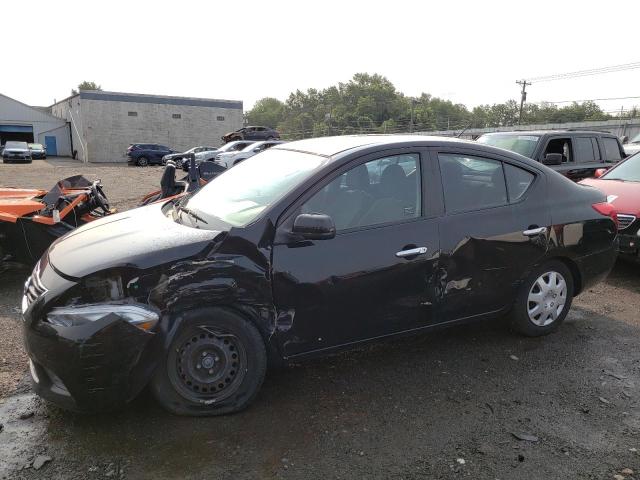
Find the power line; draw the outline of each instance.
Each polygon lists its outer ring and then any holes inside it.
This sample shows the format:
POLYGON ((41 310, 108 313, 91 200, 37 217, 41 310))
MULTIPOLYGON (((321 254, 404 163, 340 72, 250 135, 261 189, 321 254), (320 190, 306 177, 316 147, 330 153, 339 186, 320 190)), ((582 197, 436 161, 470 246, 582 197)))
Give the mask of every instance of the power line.
POLYGON ((537 82, 552 81, 572 78, 602 74, 635 69, 640 68, 640 62, 633 62, 631 63, 623 64, 577 71, 536 77, 529 78, 528 80, 532 82, 537 82))
POLYGON ((555 104, 570 103, 590 102, 601 101, 626 100, 633 99, 640 99, 640 96, 628 96, 626 97, 617 97, 601 98, 587 99, 571 100, 555 101, 551 101, 529 102, 532 103, 540 104, 545 103, 555 104))

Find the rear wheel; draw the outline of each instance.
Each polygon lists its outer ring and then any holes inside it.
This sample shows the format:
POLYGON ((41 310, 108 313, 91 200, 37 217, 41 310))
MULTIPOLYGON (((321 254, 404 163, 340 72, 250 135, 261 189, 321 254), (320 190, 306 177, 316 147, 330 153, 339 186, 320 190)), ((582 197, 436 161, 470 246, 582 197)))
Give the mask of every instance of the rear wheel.
POLYGON ((536 336, 545 335, 557 329, 567 316, 572 302, 574 290, 574 283, 572 275, 568 268, 561 261, 550 261, 535 269, 521 286, 511 313, 511 325, 517 331, 528 336, 536 336))
POLYGON ((148 164, 149 163, 147 158, 143 156, 142 156, 138 158, 137 163, 138 166, 143 167, 147 166, 148 164))
POLYGON ((169 347, 166 357, 159 366, 150 386, 160 404, 170 412, 180 415, 218 415, 235 412, 246 408, 254 398, 262 384, 266 372, 267 358, 265 344, 258 330, 251 322, 232 312, 221 309, 207 309, 187 313, 185 321, 169 347))

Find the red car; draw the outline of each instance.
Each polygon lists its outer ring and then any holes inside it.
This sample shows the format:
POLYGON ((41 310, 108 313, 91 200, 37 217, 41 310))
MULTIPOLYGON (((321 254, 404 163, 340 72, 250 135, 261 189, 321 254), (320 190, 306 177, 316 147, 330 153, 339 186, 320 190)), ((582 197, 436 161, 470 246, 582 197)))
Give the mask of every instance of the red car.
POLYGON ((584 179, 580 183, 596 187, 607 195, 608 202, 614 206, 617 216, 618 224, 619 254, 625 257, 640 261, 640 153, 628 158, 608 170, 601 169, 596 171, 596 175, 600 174, 599 178, 590 178, 584 179))

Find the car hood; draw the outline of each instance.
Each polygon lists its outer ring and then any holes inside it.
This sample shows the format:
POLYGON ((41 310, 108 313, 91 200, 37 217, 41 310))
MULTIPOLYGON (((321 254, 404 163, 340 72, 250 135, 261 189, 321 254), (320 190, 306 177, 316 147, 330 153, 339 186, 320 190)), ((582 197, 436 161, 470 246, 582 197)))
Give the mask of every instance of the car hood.
POLYGON ((623 147, 624 150, 627 155, 631 155, 636 153, 640 151, 640 143, 630 143, 628 144, 624 144, 623 147))
POLYGON ((180 224, 165 216, 162 204, 154 204, 103 218, 89 223, 69 233, 52 244, 47 252, 50 264, 61 274, 67 277, 79 278, 105 269, 117 267, 149 268, 195 255, 207 248, 221 231, 199 229, 180 224))
POLYGON ((628 182, 617 180, 613 180, 589 178, 581 181, 580 183, 597 188, 607 195, 609 201, 615 208, 616 212, 621 213, 625 213, 640 216, 640 182, 628 182))

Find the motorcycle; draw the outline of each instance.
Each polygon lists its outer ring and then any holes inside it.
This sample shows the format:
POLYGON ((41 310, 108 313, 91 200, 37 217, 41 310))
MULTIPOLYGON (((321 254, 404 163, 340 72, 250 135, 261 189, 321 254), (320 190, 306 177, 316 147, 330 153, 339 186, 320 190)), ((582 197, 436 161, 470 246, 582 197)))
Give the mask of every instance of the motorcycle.
POLYGON ((91 182, 79 174, 59 181, 51 190, 8 188, 0 188, 0 261, 13 261, 30 265, 34 265, 52 242, 68 232, 82 225, 115 212, 110 206, 99 180, 91 182))
POLYGON ((141 206, 156 202, 161 200, 165 200, 180 196, 197 190, 227 169, 223 166, 210 161, 203 161, 197 165, 194 154, 189 154, 188 159, 188 173, 180 180, 176 180, 176 174, 177 166, 174 161, 168 160, 164 168, 160 183, 161 189, 151 192, 144 196, 140 204, 141 206))

